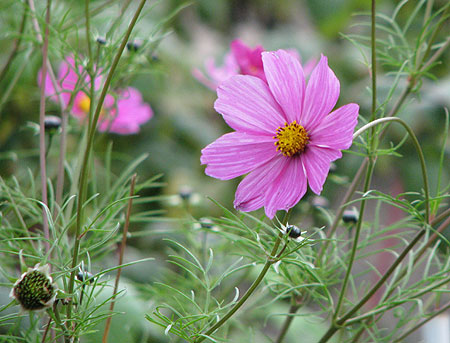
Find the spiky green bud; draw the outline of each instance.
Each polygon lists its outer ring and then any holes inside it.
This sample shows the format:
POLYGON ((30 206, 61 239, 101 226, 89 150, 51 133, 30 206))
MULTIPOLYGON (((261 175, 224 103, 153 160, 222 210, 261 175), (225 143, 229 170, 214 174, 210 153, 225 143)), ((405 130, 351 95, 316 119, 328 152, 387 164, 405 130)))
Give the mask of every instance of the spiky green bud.
POLYGON ((23 310, 33 311, 37 310, 41 310, 51 306, 55 300, 56 294, 56 285, 53 284, 53 280, 49 274, 49 266, 47 265, 41 267, 38 263, 34 268, 29 268, 27 272, 23 273, 20 279, 16 281, 11 291, 10 296, 18 301, 23 310))

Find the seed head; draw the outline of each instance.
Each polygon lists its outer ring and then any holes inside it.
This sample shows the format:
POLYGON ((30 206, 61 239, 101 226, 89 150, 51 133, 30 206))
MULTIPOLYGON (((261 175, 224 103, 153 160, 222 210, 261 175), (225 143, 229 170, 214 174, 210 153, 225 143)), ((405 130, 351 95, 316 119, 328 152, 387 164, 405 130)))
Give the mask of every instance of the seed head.
POLYGON ((49 273, 49 265, 40 266, 38 264, 33 268, 29 268, 27 272, 23 273, 20 279, 16 281, 11 291, 10 296, 18 301, 23 310, 31 311, 42 310, 51 306, 52 306, 56 296, 56 287, 49 273))

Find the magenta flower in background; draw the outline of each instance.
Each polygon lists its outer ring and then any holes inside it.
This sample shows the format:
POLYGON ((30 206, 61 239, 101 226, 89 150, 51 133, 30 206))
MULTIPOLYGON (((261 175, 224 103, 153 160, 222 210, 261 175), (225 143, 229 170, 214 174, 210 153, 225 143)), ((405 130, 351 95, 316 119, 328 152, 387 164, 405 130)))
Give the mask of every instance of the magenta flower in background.
MULTIPOLYGON (((146 122, 153 116, 153 112, 149 104, 144 103, 140 92, 134 88, 130 87, 116 91, 116 99, 111 94, 107 94, 100 115, 98 126, 98 130, 102 132, 110 132, 120 134, 133 134, 139 132, 140 126, 146 122)), ((71 96, 75 89, 80 89, 74 96, 73 104, 71 110, 72 115, 76 117, 83 122, 89 114, 91 100, 85 91, 90 87, 90 79, 81 66, 76 68, 74 58, 70 56, 60 65, 57 78, 64 104, 68 107, 71 96)), ((47 75, 45 88, 45 93, 53 101, 57 102, 58 98, 54 87, 49 76, 47 75)), ((98 92, 102 84, 102 77, 100 76, 95 78, 95 88, 98 92)), ((42 73, 39 71, 38 83, 41 84, 42 73)))
POLYGON ((216 90, 219 84, 233 76, 238 74, 251 75, 265 79, 262 62, 261 55, 263 51, 263 47, 259 45, 253 49, 244 44, 241 40, 237 39, 232 41, 230 46, 231 50, 225 57, 223 66, 217 67, 213 58, 208 58, 205 62, 206 77, 200 70, 196 69, 193 70, 193 74, 199 81, 212 90, 216 90))
POLYGON ((235 132, 227 133, 202 150, 201 163, 207 165, 205 174, 219 179, 228 180, 248 173, 237 188, 234 204, 235 208, 242 211, 251 211, 264 207, 267 216, 272 219, 278 210, 289 210, 303 197, 307 189, 307 183, 314 193, 319 195, 329 171, 331 162, 342 156, 341 150, 349 148, 352 143, 352 135, 357 122, 359 106, 353 103, 345 105, 331 112, 336 104, 340 90, 339 82, 332 70, 328 67, 327 58, 323 56, 313 70, 307 84, 300 61, 284 50, 273 52, 262 52, 262 59, 266 82, 259 78, 247 75, 237 75, 222 83, 217 89, 218 97, 215 103, 215 108, 235 132))
POLYGON ((250 75, 255 76, 263 80, 267 80, 266 79, 263 68, 262 56, 261 55, 264 50, 260 44, 253 49, 247 46, 241 41, 242 40, 237 39, 231 42, 231 51, 234 57, 239 68, 239 74, 246 75, 250 75))

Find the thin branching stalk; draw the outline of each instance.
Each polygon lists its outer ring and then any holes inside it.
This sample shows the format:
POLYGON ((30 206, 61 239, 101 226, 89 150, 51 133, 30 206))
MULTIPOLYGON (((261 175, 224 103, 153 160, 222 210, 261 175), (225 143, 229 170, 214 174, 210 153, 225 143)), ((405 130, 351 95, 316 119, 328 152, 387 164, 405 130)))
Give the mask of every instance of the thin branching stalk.
MULTIPOLYGON (((415 266, 421 259, 423 255, 427 250, 441 234, 450 224, 450 216, 445 221, 441 223, 425 244, 425 245, 420 248, 414 256, 412 265, 415 266)), ((396 278, 396 284, 398 284, 403 278, 407 274, 409 267, 405 266, 398 274, 396 278)), ((394 285, 389 292, 384 295, 384 299, 389 298, 396 289, 396 285, 394 285)), ((433 226, 434 222, 432 221, 430 225, 433 226)))
POLYGON ((131 0, 126 0, 121 7, 119 16, 115 19, 110 28, 106 34, 106 38, 109 38, 120 22, 121 21, 124 14, 131 3, 131 0))
POLYGON ((446 312, 450 307, 450 301, 449 301, 434 312, 433 314, 422 320, 404 333, 403 335, 396 339, 393 343, 401 342, 408 336, 413 332, 415 331, 427 323, 434 318, 442 313, 446 312))
MULTIPOLYGON (((90 16, 92 17, 102 12, 106 8, 110 7, 116 0, 110 0, 103 3, 97 7, 90 11, 90 16)), ((74 26, 75 25, 81 25, 83 24, 83 20, 85 20, 85 16, 82 17, 84 18, 74 18, 68 21, 67 21, 66 25, 62 28, 62 32, 74 26)))
MULTIPOLYGON (((121 245, 120 244, 119 259, 118 265, 121 266, 123 263, 123 258, 127 240, 128 230, 133 199, 136 180, 136 174, 134 174, 131 179, 130 190, 128 204, 124 226, 121 245)), ((114 309, 115 303, 115 297, 118 291, 120 277, 122 268, 119 267, 116 275, 113 293, 113 297, 110 304, 110 312, 112 313, 114 309)), ((103 337, 102 339, 102 343, 106 343, 108 336, 111 323, 112 316, 109 316, 106 321, 103 337)))
POLYGON ((425 69, 422 66, 425 61, 430 53, 435 40, 440 32, 441 32, 442 27, 445 22, 445 18, 448 14, 448 12, 450 7, 449 3, 445 9, 442 14, 440 23, 437 26, 431 35, 427 48, 423 56, 419 69, 421 70, 425 69))
POLYGON ((53 317, 49 316, 49 319, 42 337, 41 343, 44 343, 46 339, 48 333, 51 326, 52 318, 53 317))
POLYGON ((29 59, 32 55, 35 50, 36 49, 31 48, 27 52, 24 57, 23 61, 20 66, 15 69, 14 74, 6 89, 3 91, 0 100, 0 119, 2 113, 3 107, 6 103, 10 96, 13 90, 29 63, 29 59))
MULTIPOLYGON (((45 89, 47 70, 49 30, 51 7, 51 0, 47 0, 47 5, 45 21, 44 39, 42 49, 42 76, 40 98, 40 111, 39 115, 40 121, 40 134, 39 139, 40 145, 40 167, 42 199, 43 204, 48 207, 47 190, 46 164, 45 129, 45 89)), ((49 227, 47 214, 44 206, 42 209, 43 229, 45 240, 44 244, 46 253, 50 250, 49 238, 49 227)))
POLYGON ((8 57, 7 60, 0 73, 0 82, 1 82, 9 69, 13 61, 16 56, 20 46, 23 38, 23 34, 25 30, 26 24, 28 17, 28 6, 24 5, 22 18, 20 26, 18 33, 18 37, 14 40, 13 47, 13 48, 8 57))
POLYGON ((295 318, 295 314, 301 306, 301 304, 299 304, 295 298, 295 295, 292 295, 292 303, 289 309, 289 312, 286 318, 282 328, 277 338, 276 343, 281 343, 286 335, 293 320, 295 318))
MULTIPOLYGON (((64 101, 59 84, 51 65, 48 58, 46 62, 47 72, 57 95, 58 101, 61 109, 62 117, 61 129, 60 148, 58 164, 57 180, 56 189, 56 196, 55 200, 56 204, 61 204, 62 200, 63 187, 64 181, 64 166, 66 147, 67 130, 68 120, 68 113, 72 99, 69 101, 69 105, 67 107, 64 101)), ((33 25, 37 38, 38 42, 42 42, 42 37, 40 28, 37 19, 35 15, 35 9, 34 0, 28 0, 28 3, 33 15, 31 17, 33 25)), ((57 207, 55 206, 55 212, 57 207)), ((54 215, 56 216, 56 211, 54 215)))
MULTIPOLYGON (((72 269, 68 286, 68 293, 73 294, 75 280, 76 268, 78 264, 78 259, 80 244, 80 237, 83 213, 84 211, 83 206, 87 184, 88 163, 93 144, 97 123, 101 112, 102 106, 112 80, 113 75, 116 69, 122 54, 130 35, 147 0, 141 0, 139 5, 131 21, 119 47, 111 66, 97 104, 92 124, 88 133, 87 145, 82 159, 79 189, 77 201, 77 217, 75 238, 72 261, 72 269)), ((67 316, 69 320, 71 317, 71 304, 68 307, 67 316)))
MULTIPOLYGON (((268 271, 271 265, 276 262, 279 258, 281 254, 279 253, 277 254, 278 249, 283 238, 283 233, 280 231, 276 239, 272 250, 270 256, 267 257, 264 265, 256 280, 252 284, 250 287, 242 297, 231 309, 227 314, 212 327, 198 338, 194 342, 198 343, 203 341, 212 334, 225 323, 228 319, 232 317, 235 312, 240 308, 253 293, 259 285, 264 278, 268 271)), ((291 211, 288 211, 282 221, 282 225, 286 225, 291 211)))
POLYGON ((427 294, 429 294, 440 287, 450 282, 450 278, 449 276, 435 284, 433 284, 421 290, 416 293, 411 295, 406 299, 404 299, 400 302, 395 301, 368 312, 352 318, 347 318, 346 324, 351 325, 361 322, 363 320, 370 318, 378 314, 381 314, 389 310, 398 306, 401 304, 411 300, 412 299, 417 299, 427 294))
POLYGON ((430 221, 429 193, 429 189, 428 178, 426 168, 425 159, 419 142, 413 131, 407 123, 401 119, 396 117, 385 117, 373 121, 365 125, 355 132, 353 136, 353 140, 357 138, 361 134, 368 129, 373 127, 381 123, 391 121, 400 123, 405 129, 408 133, 413 142, 415 148, 418 155, 421 166, 425 197, 425 221, 428 225, 430 221))
MULTIPOLYGON (((360 207, 360 212, 356 226, 354 238, 346 271, 342 285, 339 293, 339 297, 334 312, 333 318, 333 322, 335 321, 339 314, 340 309, 342 305, 344 297, 345 297, 348 283, 351 273, 356 254, 358 244, 362 226, 363 220, 363 216, 365 209, 366 201, 363 197, 360 207)), ((369 190, 374 168, 374 162, 369 159, 369 163, 367 168, 363 190, 364 194, 369 190)))
POLYGON ((324 243, 320 248, 317 259, 318 263, 321 263, 323 256, 327 249, 330 243, 332 237, 336 230, 338 226, 339 221, 343 214, 346 208, 346 203, 350 201, 351 198, 355 192, 361 180, 363 173, 366 168, 370 159, 366 158, 362 163, 357 172, 353 178, 352 182, 348 188, 342 200, 338 210, 330 227, 327 234, 327 239, 324 243))
MULTIPOLYGON (((377 81, 376 74, 377 76, 376 61, 376 0, 372 0, 371 13, 371 67, 372 89, 372 108, 371 121, 375 120, 376 116, 377 104, 377 81)), ((372 140, 374 137, 374 130, 371 134, 372 140)))
POLYGON ((437 59, 441 57, 441 56, 448 47, 449 47, 450 43, 450 38, 447 38, 447 39, 443 45, 435 52, 425 64, 421 67, 420 71, 422 72, 427 70, 437 59))
MULTIPOLYGON (((346 313, 342 317, 338 318, 335 310, 335 316, 331 326, 318 343, 326 343, 346 322, 354 314, 372 297, 379 288, 383 286, 387 279, 388 279, 398 266, 424 235, 426 231, 426 228, 422 228, 419 232, 397 258, 394 262, 380 279, 366 294, 363 298, 346 313)), ((399 122, 406 130, 413 141, 417 153, 420 161, 424 186, 425 200, 425 221, 428 226, 430 217, 429 212, 429 191, 428 178, 423 153, 420 145, 414 133, 408 125, 401 119, 395 117, 381 118, 367 124, 353 134, 353 139, 356 139, 360 134, 376 125, 389 121, 399 122)), ((339 300, 341 300, 342 295, 341 293, 339 300)), ((340 292, 342 293, 343 287, 340 292)))

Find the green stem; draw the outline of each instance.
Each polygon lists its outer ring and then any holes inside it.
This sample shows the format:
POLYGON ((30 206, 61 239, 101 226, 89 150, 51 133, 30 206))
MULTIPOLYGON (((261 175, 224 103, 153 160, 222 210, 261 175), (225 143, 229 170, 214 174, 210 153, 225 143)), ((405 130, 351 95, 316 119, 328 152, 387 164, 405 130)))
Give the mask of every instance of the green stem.
MULTIPOLYGON (((128 203, 122 237, 122 240, 119 253, 119 257, 118 266, 121 266, 123 263, 123 258, 127 240, 128 230, 133 199, 136 180, 137 175, 135 173, 131 179, 129 198, 128 203)), ((118 291, 120 277, 121 275, 122 267, 118 267, 113 292, 113 296, 111 300, 110 306, 110 310, 111 314, 106 320, 102 343, 107 343, 107 340, 111 323, 112 317, 112 313, 114 309, 115 303, 115 298, 118 291)))
MULTIPOLYGON (((371 53, 372 85, 372 107, 371 122, 376 118, 377 100, 377 90, 376 67, 376 1, 372 0, 371 17, 371 53)), ((374 135, 374 132, 370 133, 373 140, 374 135)))
MULTIPOLYGON (((266 259, 264 266, 257 278, 243 296, 223 318, 219 321, 204 334, 195 341, 197 343, 201 342, 216 331, 219 328, 230 318, 232 317, 235 312, 239 310, 239 309, 253 293, 259 285, 264 278, 268 271, 271 265, 278 260, 280 254, 276 254, 283 238, 283 233, 280 231, 277 237, 270 255, 266 259)), ((290 214, 290 211, 286 213, 281 225, 286 225, 290 214)))
MULTIPOLYGON (((407 255, 423 236, 427 230, 422 229, 413 239, 397 258, 387 271, 373 287, 368 291, 364 297, 345 314, 340 318, 336 320, 336 313, 332 324, 328 331, 324 335, 318 343, 324 343, 328 341, 340 327, 342 327, 350 317, 360 309, 373 295, 381 287, 407 255)), ((415 147, 420 160, 424 185, 425 201, 425 221, 428 226, 429 222, 429 191, 428 178, 423 153, 419 143, 414 133, 408 125, 401 119, 394 117, 387 117, 378 119, 364 126, 354 134, 353 139, 357 138, 360 134, 374 126, 387 121, 392 121, 400 123, 406 130, 413 141, 415 147)), ((342 292, 341 290, 340 299, 342 296, 342 292)))
POLYGON ((0 73, 0 82, 1 82, 9 69, 18 51, 23 38, 23 35, 25 28, 28 15, 28 11, 29 7, 25 5, 24 4, 24 8, 21 22, 18 34, 18 37, 15 39, 13 48, 5 64, 0 73))
POLYGON ((403 335, 396 339, 393 343, 402 342, 406 337, 419 328, 440 314, 446 312, 450 307, 450 301, 449 301, 431 315, 424 319, 404 333, 403 335))
MULTIPOLYGON (((45 87, 47 71, 47 67, 49 36, 49 28, 51 8, 51 0, 47 0, 44 36, 42 50, 42 81, 40 97, 40 111, 39 109, 40 127, 39 143, 40 149, 40 169, 41 181, 42 203, 46 206, 48 206, 47 190, 46 161, 45 130, 45 87)), ((50 250, 49 237, 49 226, 47 214, 45 208, 42 208, 43 224, 43 229, 45 240, 44 244, 46 253, 50 250)))
POLYGON ((294 315, 298 310, 301 306, 301 304, 297 303, 297 302, 294 295, 292 295, 292 303, 289 310, 289 313, 286 318, 282 328, 276 341, 276 343, 281 343, 286 335, 290 326, 292 322, 295 317, 294 315))
MULTIPOLYGON (((355 233, 348 265, 342 286, 340 291, 338 301, 334 313, 333 318, 333 322, 337 318, 345 296, 348 283, 351 274, 352 268, 355 258, 359 239, 362 226, 366 202, 364 197, 361 202, 360 208, 360 212, 357 224, 356 225, 355 233)), ((369 164, 366 173, 365 181, 363 191, 364 194, 369 190, 374 168, 374 163, 369 157, 369 164)))
MULTIPOLYGON (((83 158, 82 165, 77 203, 77 219, 73 255, 71 269, 72 269, 68 286, 68 293, 72 295, 74 287, 76 268, 78 264, 78 258, 80 245, 81 221, 84 211, 83 206, 87 184, 87 179, 88 163, 93 144, 97 124, 101 111, 103 103, 112 80, 113 75, 117 67, 122 54, 130 35, 147 0, 141 0, 139 5, 132 19, 119 47, 111 66, 97 104, 92 124, 88 133, 88 138, 86 147, 83 158)), ((69 305, 67 314, 68 320, 70 320, 71 314, 71 305, 69 305)))

